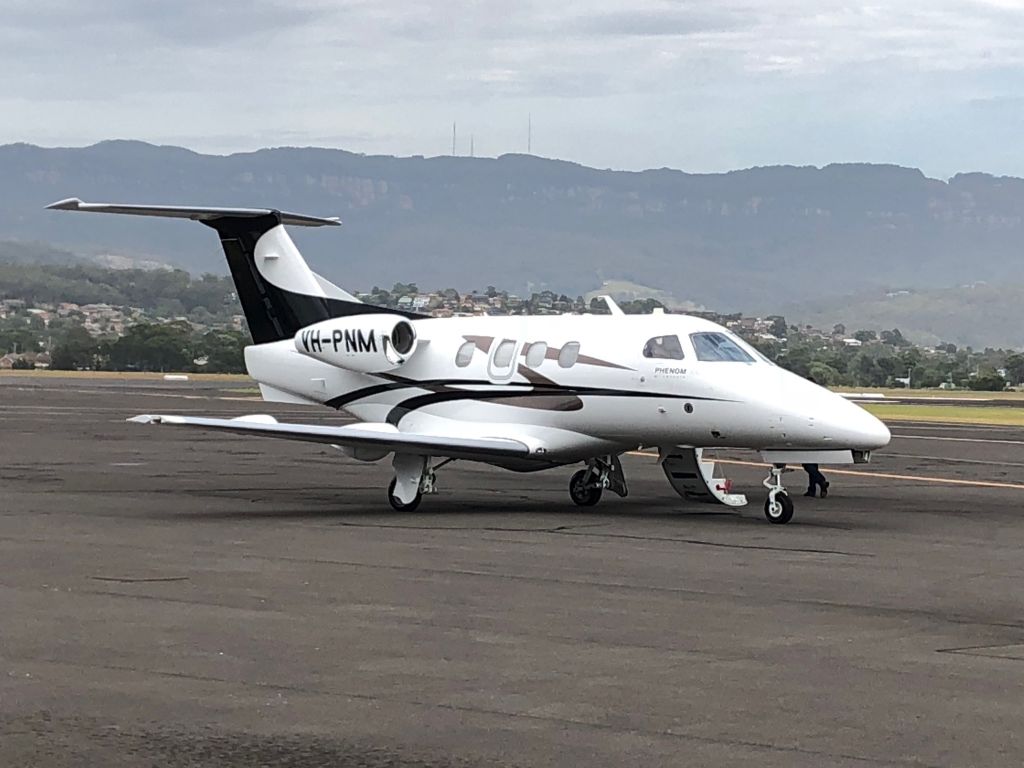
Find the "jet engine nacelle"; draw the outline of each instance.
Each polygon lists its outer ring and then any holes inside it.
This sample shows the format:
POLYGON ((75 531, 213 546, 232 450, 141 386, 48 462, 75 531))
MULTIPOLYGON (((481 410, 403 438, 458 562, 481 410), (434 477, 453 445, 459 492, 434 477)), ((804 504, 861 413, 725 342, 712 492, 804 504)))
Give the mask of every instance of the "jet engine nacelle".
POLYGON ((302 329, 294 336, 294 345, 298 352, 338 367, 365 373, 375 373, 393 370, 404 364, 415 351, 417 344, 417 336, 413 324, 403 317, 383 313, 352 316, 324 321, 302 329))

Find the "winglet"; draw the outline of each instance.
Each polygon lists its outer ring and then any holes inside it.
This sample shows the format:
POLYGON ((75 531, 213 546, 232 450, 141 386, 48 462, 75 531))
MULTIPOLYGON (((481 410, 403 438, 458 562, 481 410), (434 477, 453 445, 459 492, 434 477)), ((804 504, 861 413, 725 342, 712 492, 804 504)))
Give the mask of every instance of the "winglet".
POLYGON ((68 198, 50 204, 45 208, 55 210, 79 210, 83 202, 78 198, 68 198))
POLYGON ((143 414, 125 420, 130 423, 147 424, 185 424, 184 420, 179 416, 143 414))

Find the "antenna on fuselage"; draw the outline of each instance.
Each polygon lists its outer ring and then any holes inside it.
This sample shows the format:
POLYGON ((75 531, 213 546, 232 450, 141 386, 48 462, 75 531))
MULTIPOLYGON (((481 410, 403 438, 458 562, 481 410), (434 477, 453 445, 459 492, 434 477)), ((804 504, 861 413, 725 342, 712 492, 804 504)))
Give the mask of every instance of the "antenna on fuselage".
POLYGON ((618 315, 620 316, 625 314, 623 311, 610 295, 600 295, 598 298, 602 299, 605 303, 608 310, 611 315, 618 315))

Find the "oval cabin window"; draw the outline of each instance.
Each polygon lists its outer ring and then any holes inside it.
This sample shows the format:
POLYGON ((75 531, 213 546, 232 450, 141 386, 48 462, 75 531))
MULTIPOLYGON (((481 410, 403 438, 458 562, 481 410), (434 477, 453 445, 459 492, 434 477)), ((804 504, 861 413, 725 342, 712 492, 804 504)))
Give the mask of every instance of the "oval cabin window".
POLYGON ((580 346, 579 342, 568 342, 562 348, 558 356, 558 363, 561 368, 569 368, 575 365, 579 356, 580 346))
POLYGON ((542 364, 547 355, 548 345, 543 342, 535 342, 530 345, 526 355, 526 365, 532 368, 537 368, 542 364))
POLYGON ((457 367, 467 367, 471 362, 476 346, 475 342, 467 341, 459 347, 455 360, 457 367))

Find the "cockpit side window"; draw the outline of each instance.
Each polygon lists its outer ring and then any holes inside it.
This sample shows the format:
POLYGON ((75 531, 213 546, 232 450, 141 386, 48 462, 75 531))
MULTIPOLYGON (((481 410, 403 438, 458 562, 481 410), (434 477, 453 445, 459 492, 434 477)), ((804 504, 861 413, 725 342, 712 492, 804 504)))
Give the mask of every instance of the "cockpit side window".
POLYGON ((647 358, 662 359, 670 359, 679 360, 684 359, 684 353, 678 336, 674 335, 668 335, 654 337, 647 341, 643 349, 643 356, 647 358))
POLYGON ((719 361, 752 363, 756 360, 732 339, 724 333, 713 332, 693 333, 690 336, 698 361, 719 361))

